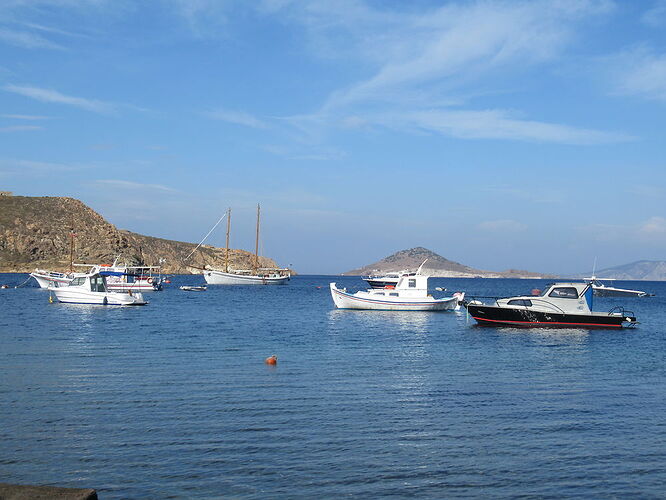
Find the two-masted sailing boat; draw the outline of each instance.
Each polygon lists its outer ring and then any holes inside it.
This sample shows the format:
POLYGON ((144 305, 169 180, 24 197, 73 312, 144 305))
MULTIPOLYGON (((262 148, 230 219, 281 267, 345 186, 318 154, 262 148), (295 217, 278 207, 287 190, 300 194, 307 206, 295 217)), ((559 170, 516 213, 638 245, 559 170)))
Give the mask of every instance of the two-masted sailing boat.
POLYGON ((252 284, 264 285, 275 284, 286 284, 290 278, 290 274, 289 269, 273 268, 259 268, 259 251, 260 206, 257 204, 257 214, 256 237, 255 250, 253 262, 254 264, 253 269, 247 270, 229 270, 229 243, 231 208, 227 212, 227 226, 224 271, 210 268, 206 268, 203 272, 204 278, 208 284, 215 285, 229 285, 252 284))

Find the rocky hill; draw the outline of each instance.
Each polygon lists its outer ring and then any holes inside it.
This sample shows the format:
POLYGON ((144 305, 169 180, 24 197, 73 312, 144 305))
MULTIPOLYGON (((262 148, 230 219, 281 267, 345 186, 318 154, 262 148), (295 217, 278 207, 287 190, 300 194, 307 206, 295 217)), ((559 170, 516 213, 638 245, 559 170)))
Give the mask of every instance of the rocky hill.
MULTIPOLYGON (((42 197, 0 196, 0 272, 29 272, 38 267, 53 270, 68 270, 70 265, 70 233, 74 232, 74 261, 82 263, 112 263, 115 257, 120 255, 122 261, 128 264, 159 265, 160 259, 164 259, 162 268, 165 273, 182 273, 195 272, 207 265, 221 268, 224 264, 225 249, 203 245, 184 263, 184 259, 195 248, 195 244, 152 237, 118 229, 81 201, 64 197, 42 197)), ((244 250, 230 250, 230 267, 234 269, 251 269, 254 255, 244 250)), ((260 267, 278 267, 272 259, 260 257, 260 267)))
POLYGON ((514 269, 501 272, 497 272, 475 269, 447 259, 423 247, 417 247, 411 249, 399 251, 375 263, 343 273, 347 275, 360 275, 377 274, 394 271, 410 270, 415 271, 424 260, 428 259, 423 268, 423 272, 432 276, 443 277, 474 277, 497 278, 550 278, 554 276, 514 269))

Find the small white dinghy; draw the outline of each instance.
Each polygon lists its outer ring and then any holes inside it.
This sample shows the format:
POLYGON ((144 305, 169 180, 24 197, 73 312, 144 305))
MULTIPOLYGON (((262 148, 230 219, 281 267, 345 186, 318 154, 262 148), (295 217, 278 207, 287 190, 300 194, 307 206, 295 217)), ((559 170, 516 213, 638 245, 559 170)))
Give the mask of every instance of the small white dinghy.
POLYGON ((464 292, 457 292, 450 297, 442 298, 436 298, 428 293, 428 276, 417 273, 415 274, 402 276, 395 287, 389 286, 382 289, 373 288, 366 291, 359 291, 354 294, 349 293, 344 289, 337 288, 335 283, 330 283, 331 295, 337 308, 347 309, 414 311, 432 311, 459 310, 464 298, 464 292))
POLYGON ((187 291, 202 292, 207 290, 207 286, 196 286, 185 285, 178 287, 181 289, 179 290, 187 291))
POLYGON ((53 291, 59 302, 79 304, 106 305, 143 305, 147 304, 140 292, 132 292, 126 293, 109 291, 106 285, 105 277, 96 272, 89 274, 77 274, 67 286, 50 287, 49 290, 53 291))

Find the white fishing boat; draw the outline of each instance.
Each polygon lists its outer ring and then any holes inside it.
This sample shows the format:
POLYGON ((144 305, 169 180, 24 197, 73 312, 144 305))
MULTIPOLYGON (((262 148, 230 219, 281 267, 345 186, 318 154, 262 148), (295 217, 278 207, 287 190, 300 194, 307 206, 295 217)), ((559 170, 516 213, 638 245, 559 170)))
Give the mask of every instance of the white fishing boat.
POLYGON ((286 284, 290 279, 290 273, 289 269, 275 268, 260 268, 258 252, 259 244, 260 210, 259 204, 257 207, 257 214, 256 237, 254 260, 254 268, 250 270, 233 270, 229 269, 229 243, 231 208, 227 212, 227 230, 226 239, 225 266, 223 270, 207 267, 203 271, 204 278, 208 284, 215 285, 279 285, 286 284))
POLYGON ((40 288, 53 288, 63 286, 67 286, 73 278, 73 273, 64 273, 60 272, 37 269, 29 275, 36 280, 40 288))
POLYGON ((337 288, 336 283, 330 283, 331 294, 336 307, 342 309, 388 310, 405 311, 432 311, 459 310, 464 299, 464 292, 456 292, 451 297, 435 298, 428 291, 428 282, 429 276, 420 274, 423 263, 416 273, 403 275, 395 286, 389 285, 383 289, 373 288, 363 291, 359 291, 353 294, 348 292, 343 288, 337 288))
POLYGON ((108 290, 104 276, 97 272, 86 274, 77 274, 67 286, 57 286, 50 288, 59 302, 78 304, 107 305, 143 305, 147 304, 140 292, 115 292, 108 290))
POLYGON ((111 291, 118 291, 123 292, 132 291, 149 292, 162 290, 163 286, 163 280, 160 266, 148 266, 142 265, 132 266, 119 263, 120 256, 118 256, 111 265, 103 264, 99 265, 79 264, 73 266, 90 267, 89 273, 98 272, 106 278, 106 282, 107 288, 111 291))

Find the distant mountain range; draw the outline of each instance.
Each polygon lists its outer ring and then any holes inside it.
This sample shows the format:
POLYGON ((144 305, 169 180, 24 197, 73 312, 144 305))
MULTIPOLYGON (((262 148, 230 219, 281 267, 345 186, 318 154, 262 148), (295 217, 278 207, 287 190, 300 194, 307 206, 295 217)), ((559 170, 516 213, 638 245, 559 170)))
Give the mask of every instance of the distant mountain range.
POLYGON ((348 271, 342 274, 349 275, 359 275, 380 274, 388 272, 397 272, 405 270, 414 271, 427 259, 422 271, 432 276, 441 277, 467 277, 502 278, 553 278, 553 275, 513 269, 499 272, 476 269, 447 259, 424 247, 416 247, 406 250, 399 251, 379 261, 360 268, 348 271))
MULTIPOLYGON (((633 263, 617 266, 596 271, 595 276, 599 278, 605 278, 621 280, 635 280, 658 281, 666 280, 666 261, 652 261, 642 260, 633 263)), ((584 275, 578 275, 578 277, 589 277, 591 272, 584 275)))

